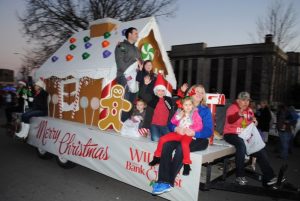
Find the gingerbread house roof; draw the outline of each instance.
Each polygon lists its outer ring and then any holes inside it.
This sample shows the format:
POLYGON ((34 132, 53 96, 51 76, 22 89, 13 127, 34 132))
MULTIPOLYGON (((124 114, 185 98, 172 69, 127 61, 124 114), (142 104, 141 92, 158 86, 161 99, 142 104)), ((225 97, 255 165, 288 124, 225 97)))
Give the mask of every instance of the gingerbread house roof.
MULTIPOLYGON (((147 36, 152 31, 159 48, 167 73, 166 78, 175 89, 176 81, 172 67, 165 49, 163 45, 161 37, 156 21, 154 17, 140 19, 126 22, 120 22, 113 19, 107 18, 95 21, 90 24, 90 29, 82 31, 76 33, 65 42, 35 73, 35 77, 40 78, 38 77, 48 78, 54 76, 60 78, 64 78, 72 75, 74 78, 89 77, 95 79, 104 78, 104 82, 108 83, 116 77, 116 67, 114 51, 117 44, 125 39, 124 32, 128 27, 135 27, 138 31, 140 40, 147 36), (97 26, 105 22, 112 30, 103 33, 92 30, 97 28, 97 26), (115 25, 113 29, 111 25, 115 25)), ((99 28, 103 30, 103 26, 99 28)), ((140 43, 138 40, 136 44, 140 43)))

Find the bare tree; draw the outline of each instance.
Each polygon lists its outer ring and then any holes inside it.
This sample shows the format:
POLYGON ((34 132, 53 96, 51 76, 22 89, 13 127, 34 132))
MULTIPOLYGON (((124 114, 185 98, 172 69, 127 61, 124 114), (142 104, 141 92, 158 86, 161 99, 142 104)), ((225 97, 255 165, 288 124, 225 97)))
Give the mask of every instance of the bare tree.
POLYGON ((295 8, 293 4, 291 3, 287 5, 285 1, 281 1, 277 0, 272 2, 269 6, 266 12, 265 16, 261 16, 257 19, 256 26, 257 24, 256 34, 259 41, 263 40, 266 34, 273 34, 273 40, 277 46, 284 50, 288 48, 295 51, 298 47, 299 49, 299 44, 295 45, 293 43, 299 34, 298 30, 296 29, 297 21, 297 13, 295 8))
POLYGON ((121 21, 127 21, 150 16, 170 16, 174 14, 176 7, 176 0, 27 0, 27 5, 25 13, 21 16, 17 16, 23 25, 24 34, 29 38, 29 42, 34 42, 39 45, 34 47, 34 50, 29 50, 24 60, 25 61, 23 67, 31 67, 35 68, 40 65, 53 53, 74 33, 80 30, 87 30, 90 22, 102 18, 109 17, 117 19, 121 21))

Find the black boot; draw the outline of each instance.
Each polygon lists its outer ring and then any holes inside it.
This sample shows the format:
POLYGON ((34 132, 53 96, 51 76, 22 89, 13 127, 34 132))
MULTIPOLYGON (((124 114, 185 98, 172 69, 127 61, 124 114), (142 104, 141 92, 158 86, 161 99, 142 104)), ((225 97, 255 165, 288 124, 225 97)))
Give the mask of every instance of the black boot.
POLYGON ((156 166, 154 165, 159 164, 160 160, 160 157, 155 157, 154 155, 153 159, 149 164, 149 166, 156 166))
POLYGON ((187 176, 188 175, 189 175, 191 169, 189 164, 184 164, 183 175, 187 176))

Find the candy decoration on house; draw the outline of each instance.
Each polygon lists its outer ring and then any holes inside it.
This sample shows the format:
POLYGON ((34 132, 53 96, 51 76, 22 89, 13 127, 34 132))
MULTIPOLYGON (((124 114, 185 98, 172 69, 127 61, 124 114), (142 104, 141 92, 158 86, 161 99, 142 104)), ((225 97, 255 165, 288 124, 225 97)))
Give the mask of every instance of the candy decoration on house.
POLYGON ((66 57, 67 62, 68 61, 71 61, 72 60, 74 56, 70 54, 69 53, 66 57))
POLYGON ((127 29, 123 29, 122 32, 122 36, 125 36, 125 33, 127 29))
POLYGON ((105 40, 102 42, 102 47, 105 48, 109 46, 110 45, 109 41, 105 40))
POLYGON ((76 45, 72 44, 69 46, 69 48, 71 51, 75 49, 76 47, 76 45))
POLYGON ((51 96, 49 95, 47 99, 47 104, 48 110, 48 114, 50 114, 50 109, 49 105, 51 101, 51 96))
POLYGON ((111 36, 110 32, 105 32, 104 35, 104 39, 106 39, 110 37, 111 36))
POLYGON ((121 113, 122 111, 129 112, 132 106, 130 102, 125 99, 124 98, 124 91, 125 93, 124 87, 118 84, 112 87, 110 91, 110 95, 109 96, 105 98, 100 100, 100 106, 107 109, 107 116, 103 119, 99 120, 98 125, 98 126, 101 130, 105 130, 109 127, 112 126, 115 131, 120 132, 120 131, 122 127, 121 117, 121 113))
POLYGON ((79 97, 81 89, 84 79, 80 79, 78 88, 76 89, 76 93, 74 102, 72 111, 71 115, 71 119, 74 119, 75 113, 76 112, 78 107, 79 97))
POLYGON ((93 111, 92 114, 90 126, 92 126, 92 124, 94 120, 95 111, 99 109, 100 105, 100 101, 99 98, 95 97, 94 96, 91 100, 90 104, 93 111))
POLYGON ((71 42, 69 43, 75 43, 76 42, 76 38, 72 37, 72 39, 71 37, 69 41, 71 42))
POLYGON ((54 106, 53 107, 52 117, 54 117, 55 113, 55 111, 56 107, 55 107, 58 103, 59 102, 59 98, 57 94, 53 94, 52 98, 52 102, 54 106))
POLYGON ((112 54, 109 50, 105 50, 103 53, 103 57, 106 58, 107 58, 112 54))
POLYGON ((155 51, 152 45, 148 43, 146 43, 142 46, 141 51, 141 56, 144 61, 147 60, 151 60, 151 62, 154 58, 154 55, 155 51))
MULTIPOLYGON (((103 87, 101 95, 100 100, 105 98, 109 96, 110 94, 111 89, 114 85, 118 84, 117 83, 116 79, 115 79, 110 82, 106 84, 107 85, 103 87)), ((104 119, 108 114, 108 109, 104 109, 100 107, 100 110, 99 119, 104 119)), ((111 129, 114 127, 111 126, 107 128, 111 129)))
POLYGON ((82 55, 82 59, 85 60, 89 58, 90 56, 90 54, 86 52, 85 51, 82 55))
POLYGON ((62 90, 63 92, 61 81, 58 81, 57 84, 58 100, 59 117, 61 119, 62 119, 63 115, 62 116, 63 108, 62 110, 63 104, 63 94, 62 90))
POLYGON ((85 43, 89 41, 90 39, 91 38, 87 36, 86 35, 83 39, 85 43))
POLYGON ((58 58, 57 56, 52 56, 51 60, 53 61, 51 62, 55 62, 59 59, 58 58))
POLYGON ((88 42, 86 43, 85 44, 85 49, 87 49, 91 47, 92 45, 92 44, 88 42))
POLYGON ((89 102, 87 97, 85 96, 83 96, 82 98, 81 96, 80 103, 81 108, 83 108, 84 114, 84 122, 86 126, 86 108, 88 108, 88 104, 89 102))

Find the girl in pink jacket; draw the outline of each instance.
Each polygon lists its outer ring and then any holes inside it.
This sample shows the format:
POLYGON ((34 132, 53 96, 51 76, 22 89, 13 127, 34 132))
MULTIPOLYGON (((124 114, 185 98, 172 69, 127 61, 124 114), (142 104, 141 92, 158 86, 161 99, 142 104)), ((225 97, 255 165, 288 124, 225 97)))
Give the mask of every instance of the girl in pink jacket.
POLYGON ((184 168, 183 175, 189 175, 191 161, 190 158, 190 144, 192 140, 191 136, 187 135, 188 130, 186 128, 192 129, 195 133, 203 129, 202 119, 199 114, 196 107, 195 108, 191 97, 186 97, 182 99, 178 105, 178 109, 179 108, 172 118, 171 123, 175 125, 184 129, 184 134, 177 133, 175 132, 171 132, 161 137, 160 138, 157 147, 156 151, 154 152, 154 156, 153 160, 149 164, 151 167, 159 163, 161 155, 163 145, 167 142, 174 141, 178 141, 181 143, 183 154, 183 160, 184 168))

